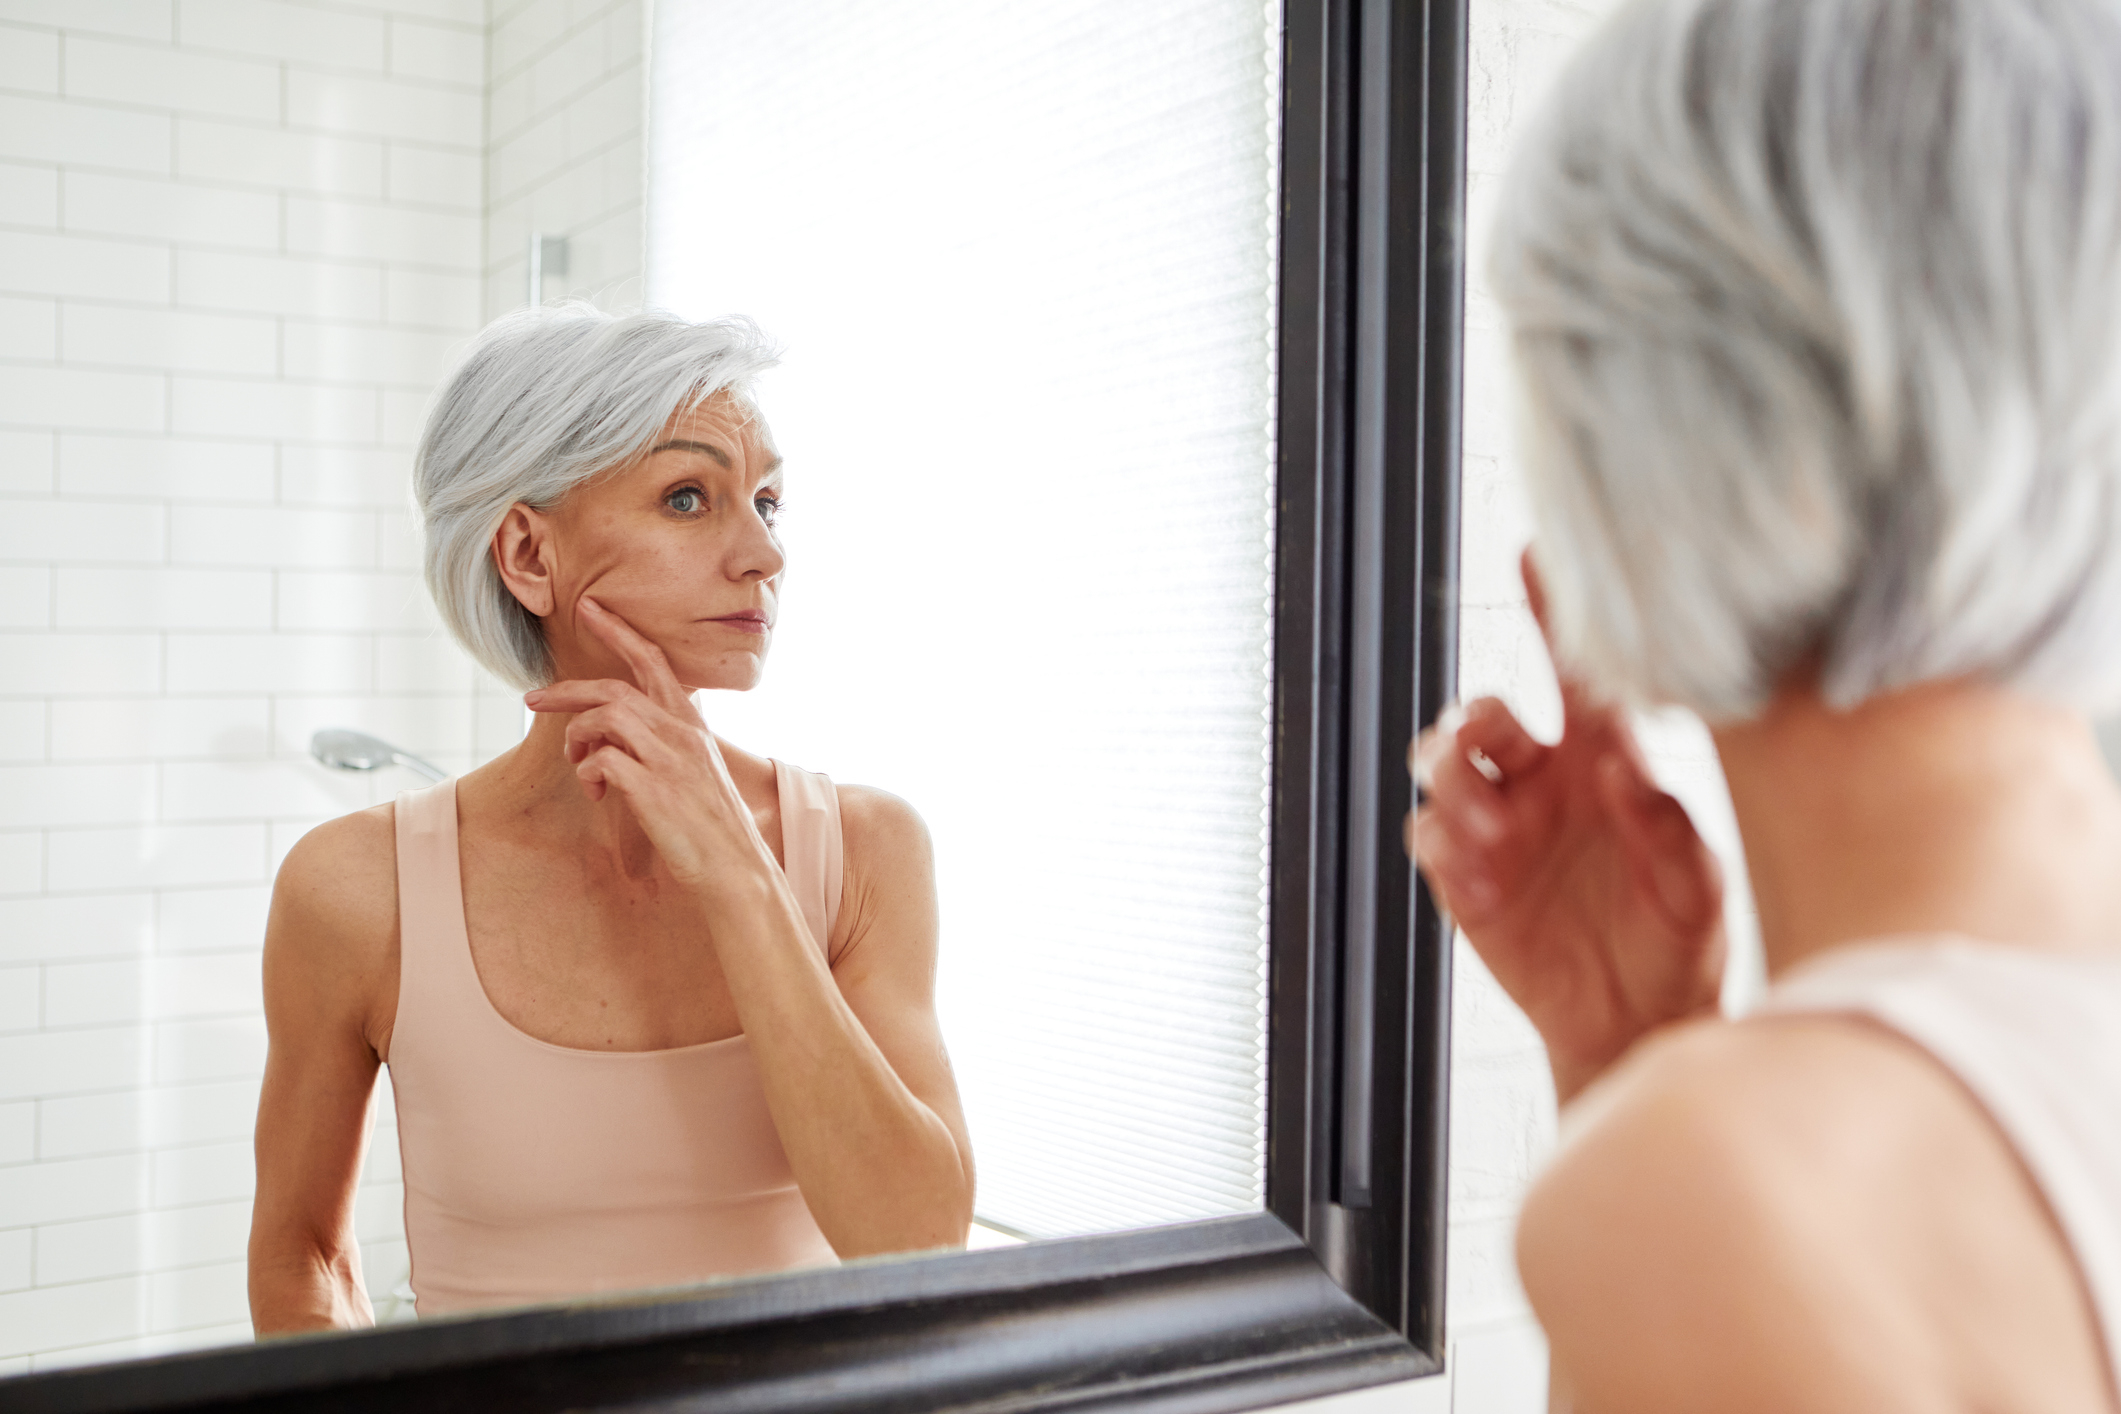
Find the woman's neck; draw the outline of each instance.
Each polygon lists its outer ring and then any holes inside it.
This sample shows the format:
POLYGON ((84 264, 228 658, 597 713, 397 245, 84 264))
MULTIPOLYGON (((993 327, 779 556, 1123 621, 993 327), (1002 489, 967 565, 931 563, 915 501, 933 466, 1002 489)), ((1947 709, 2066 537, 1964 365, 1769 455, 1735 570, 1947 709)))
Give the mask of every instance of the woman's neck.
POLYGON ((1714 731, 1740 825, 1771 975, 1833 946, 1894 934, 1944 933, 2061 950, 2121 950, 2121 799, 2083 716, 1991 687, 1957 682, 1924 685, 1835 713, 1808 683, 1784 689, 1761 717, 1714 731))
POLYGON ((496 815, 507 821, 535 822, 535 833, 547 841, 565 841, 569 850, 590 850, 609 855, 615 870, 629 877, 645 877, 654 869, 657 855, 644 830, 615 791, 596 802, 589 800, 566 753, 566 731, 572 717, 558 714, 537 714, 523 740, 475 774, 496 815))

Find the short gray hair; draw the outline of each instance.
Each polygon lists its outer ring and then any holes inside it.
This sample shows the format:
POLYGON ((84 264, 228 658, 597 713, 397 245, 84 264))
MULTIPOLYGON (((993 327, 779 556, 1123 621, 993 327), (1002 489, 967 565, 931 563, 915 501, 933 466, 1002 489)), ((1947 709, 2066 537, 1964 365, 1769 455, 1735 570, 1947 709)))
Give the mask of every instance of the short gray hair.
POLYGON ((554 667, 539 622, 507 589, 493 561, 490 541, 510 508, 518 503, 548 511, 580 484, 630 463, 647 451, 672 417, 723 391, 747 397, 751 378, 778 361, 775 349, 753 322, 736 316, 696 324, 662 312, 614 316, 580 303, 519 311, 493 322, 474 341, 428 417, 414 467, 414 494, 425 524, 425 579, 444 624, 475 661, 520 691, 550 683, 554 667))
POLYGON ((1512 166, 1498 212, 1491 275, 1510 322, 1523 386, 1537 549, 1563 658, 1625 698, 1682 703, 1716 719, 1756 714, 1788 672, 1816 654, 1824 696, 1837 707, 1926 680, 1970 675, 2092 709, 2121 693, 2121 41, 2121 9, 2106 0, 1639 0, 1622 8, 1574 61, 1512 166))

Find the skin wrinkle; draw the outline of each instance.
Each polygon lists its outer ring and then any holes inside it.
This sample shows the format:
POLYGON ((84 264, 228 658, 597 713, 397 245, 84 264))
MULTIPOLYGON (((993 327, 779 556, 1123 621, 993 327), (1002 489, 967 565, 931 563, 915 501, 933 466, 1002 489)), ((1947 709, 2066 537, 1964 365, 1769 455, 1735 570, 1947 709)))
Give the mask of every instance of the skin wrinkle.
POLYGON ((750 417, 745 389, 778 359, 770 340, 751 321, 734 317, 693 324, 666 314, 606 315, 578 303, 565 303, 501 317, 476 338, 427 421, 414 462, 414 492, 425 523, 424 577, 444 623, 475 660, 497 677, 522 691, 550 680, 551 662, 537 624, 500 582, 490 555, 492 535, 512 504, 551 511, 577 489, 632 462, 663 433, 675 414, 724 392, 750 417))

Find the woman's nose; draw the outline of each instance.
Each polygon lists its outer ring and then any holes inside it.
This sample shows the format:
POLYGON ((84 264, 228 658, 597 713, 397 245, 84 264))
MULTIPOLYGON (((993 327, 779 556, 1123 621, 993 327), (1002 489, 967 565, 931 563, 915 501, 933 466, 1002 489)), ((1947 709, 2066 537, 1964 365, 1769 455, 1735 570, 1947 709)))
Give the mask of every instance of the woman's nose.
POLYGON ((754 514, 749 517, 734 546, 729 570, 730 578, 772 580, 785 568, 785 555, 770 527, 762 518, 754 514))

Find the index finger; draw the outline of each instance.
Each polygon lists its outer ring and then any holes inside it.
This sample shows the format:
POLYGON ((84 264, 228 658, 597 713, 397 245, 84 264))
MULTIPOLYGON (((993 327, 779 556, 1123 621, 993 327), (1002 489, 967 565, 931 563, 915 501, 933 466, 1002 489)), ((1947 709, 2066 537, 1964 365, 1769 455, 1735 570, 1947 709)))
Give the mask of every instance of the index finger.
POLYGON ((1602 725, 1591 720, 1611 710, 1585 680, 1565 667, 1555 648, 1544 585, 1533 555, 1532 547, 1528 545, 1520 557, 1520 570, 1529 605, 1556 676, 1563 707, 1563 734, 1565 738, 1579 725, 1602 725))
POLYGON ((593 633, 616 652, 632 671, 637 685, 646 695, 668 709, 685 713, 691 713, 690 696, 677 681, 666 656, 658 646, 646 639, 621 617, 590 596, 582 595, 578 602, 584 621, 593 633))
POLYGON ((1410 766, 1424 795, 1434 791, 1449 762, 1465 762, 1492 787, 1505 787, 1511 779, 1534 770, 1549 749, 1532 738, 1500 699, 1486 696, 1465 707, 1451 707, 1417 739, 1410 753, 1410 766))
POLYGON ((570 715, 584 712, 641 694, 635 685, 615 679, 563 680, 525 694, 524 702, 533 712, 570 715))

